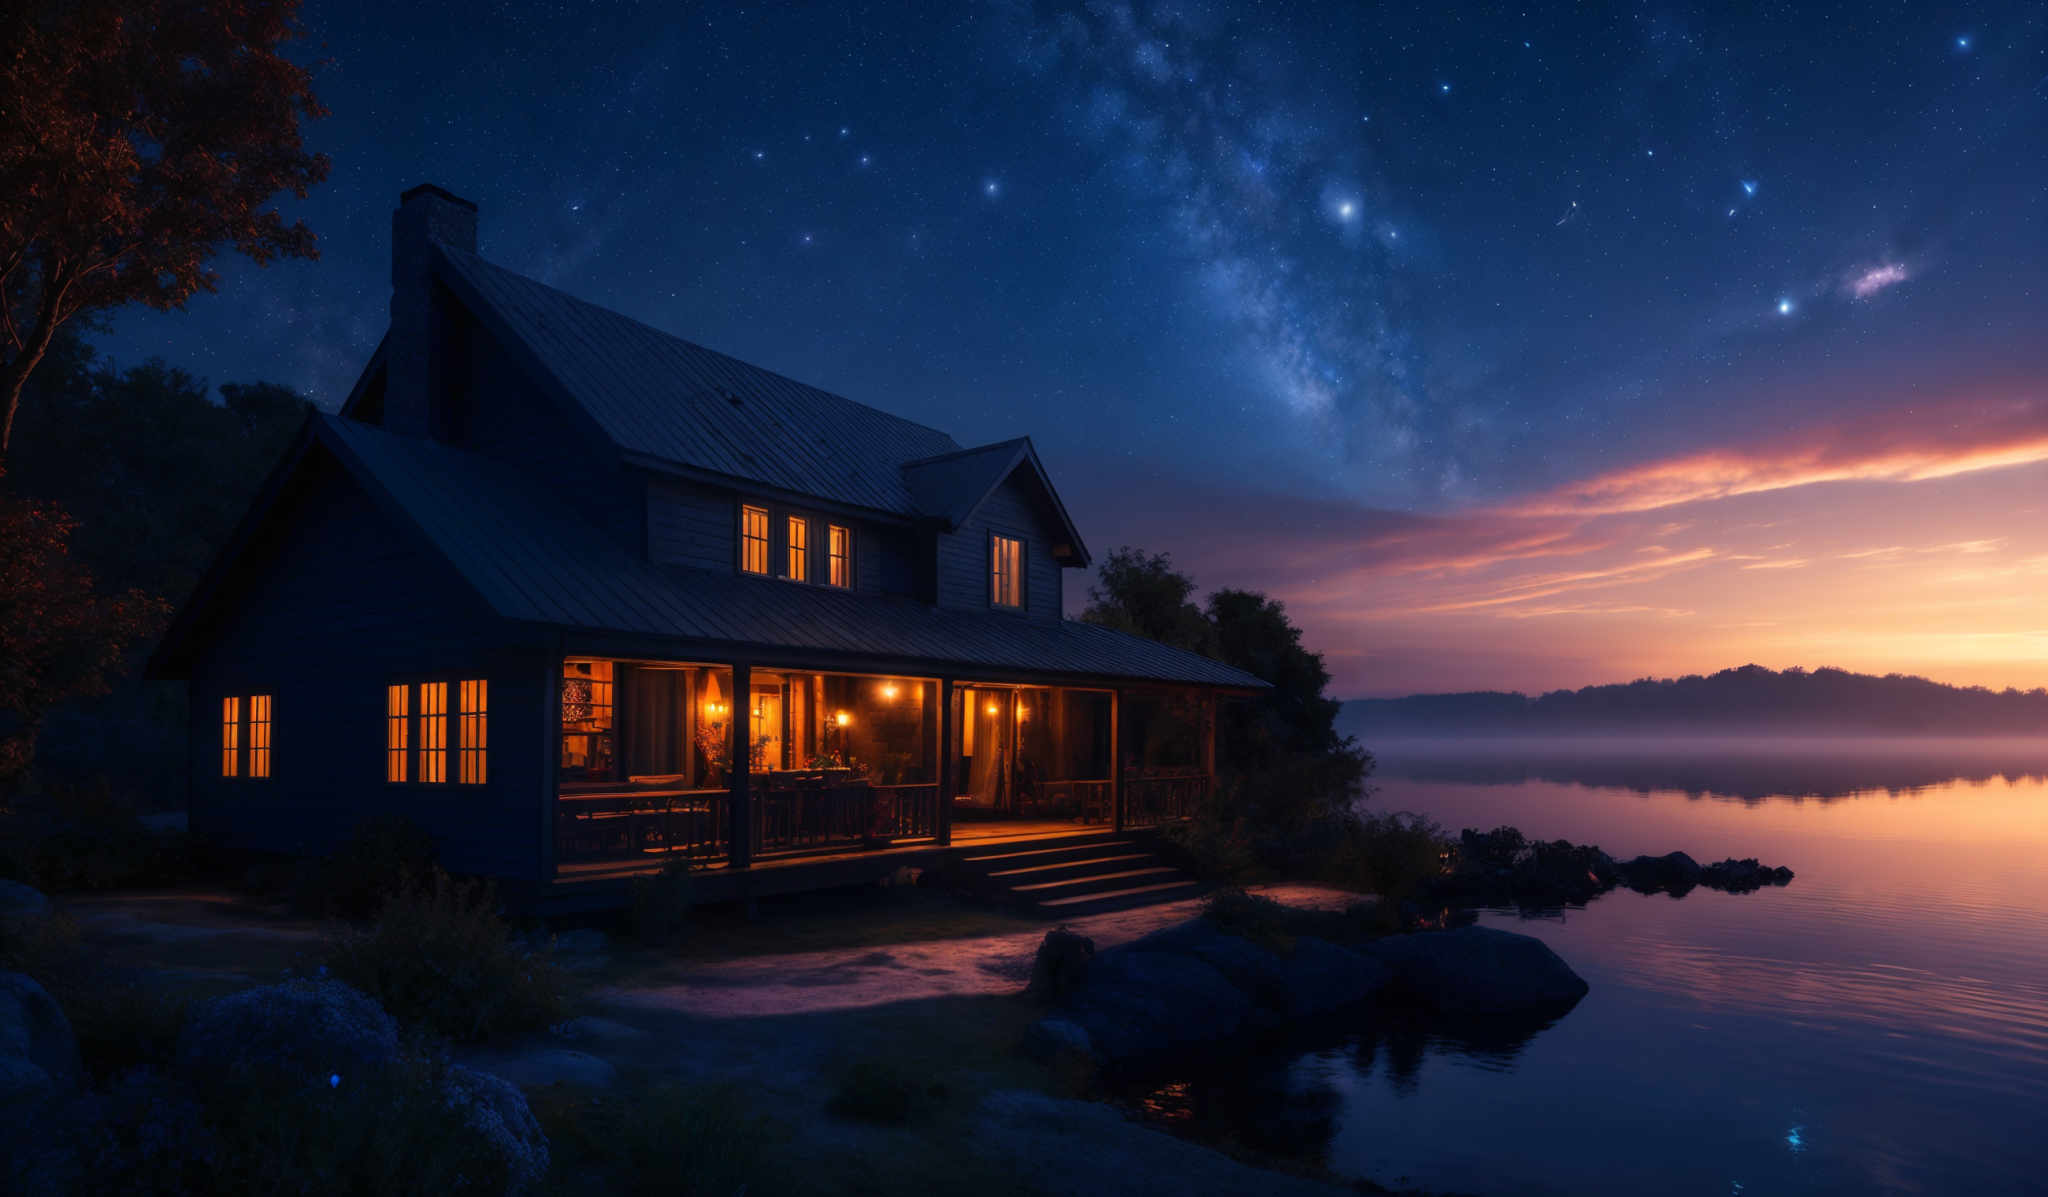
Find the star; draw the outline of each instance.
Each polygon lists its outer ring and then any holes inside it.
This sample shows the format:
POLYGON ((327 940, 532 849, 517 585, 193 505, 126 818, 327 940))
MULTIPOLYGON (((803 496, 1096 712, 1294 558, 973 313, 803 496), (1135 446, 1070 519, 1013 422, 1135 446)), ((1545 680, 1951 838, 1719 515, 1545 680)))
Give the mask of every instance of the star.
POLYGON ((752 156, 756 161, 760 161, 764 159, 765 155, 764 151, 758 150, 752 151, 752 156))
POLYGON ((1356 207, 1352 201, 1347 200, 1338 204, 1337 213, 1340 219, 1348 221, 1355 215, 1356 207))
POLYGON ((1447 81, 1439 84, 1439 90, 1441 94, 1448 94, 1451 90, 1451 86, 1447 81))
POLYGON ((865 167, 871 164, 871 157, 867 154, 861 154, 858 160, 860 166, 865 167))
POLYGON ((1972 39, 1970 35, 1957 35, 1954 40, 1955 47, 1959 51, 1966 52, 1971 49, 1972 39))
POLYGON ((1742 180, 1740 185, 1746 196, 1753 197, 1757 193, 1758 183, 1752 180, 1742 180))
POLYGON ((984 180, 982 188, 984 194, 991 198, 998 196, 1000 189, 999 183, 995 179, 984 180))
POLYGON ((1784 316, 1789 316, 1794 310, 1794 306, 1793 301, 1789 298, 1781 298, 1776 305, 1776 309, 1779 315, 1784 316))
POLYGON ((841 126, 838 131, 838 135, 842 138, 848 137, 850 133, 849 127, 841 126))

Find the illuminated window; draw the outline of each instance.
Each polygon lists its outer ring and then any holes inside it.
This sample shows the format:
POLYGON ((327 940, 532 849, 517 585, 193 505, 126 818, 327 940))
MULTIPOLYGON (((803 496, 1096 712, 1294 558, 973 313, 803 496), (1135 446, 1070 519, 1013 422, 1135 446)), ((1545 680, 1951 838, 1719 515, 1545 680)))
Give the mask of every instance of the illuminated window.
POLYGON ((742 539, 741 568, 746 572, 766 575, 769 571, 769 515, 765 508, 744 504, 741 510, 741 533, 742 539))
POLYGON ((420 683, 418 687, 418 703, 417 782, 439 784, 446 782, 448 727, 447 682, 420 683))
POLYGON ((271 719, 272 697, 268 695, 252 695, 248 701, 248 764, 247 775, 251 778, 266 778, 270 777, 271 719))
POLYGON ((238 777, 240 770, 240 698, 231 696, 223 698, 222 721, 222 743, 221 776, 228 778, 238 777))
POLYGON ((468 785, 482 785, 486 780, 488 682, 481 679, 460 681, 459 689, 459 782, 468 785))
POLYGON ((831 586, 850 589, 853 584, 852 565, 852 533, 848 527, 828 524, 828 581, 831 586))
POLYGON ((804 517, 792 516, 787 518, 787 578, 800 582, 808 580, 808 522, 804 517))
POLYGON ((565 660, 561 692, 561 743, 559 768, 562 779, 582 781, 613 780, 616 757, 615 720, 615 664, 610 660, 565 660))
POLYGON ((993 534, 991 541, 992 590, 990 599, 995 606, 1021 607, 1023 603, 1023 590, 1021 574, 1023 551, 1022 542, 1015 538, 993 534))
POLYGON ((408 757, 410 745, 410 687, 403 684, 387 686, 387 761, 386 782, 404 783, 408 778, 408 757))

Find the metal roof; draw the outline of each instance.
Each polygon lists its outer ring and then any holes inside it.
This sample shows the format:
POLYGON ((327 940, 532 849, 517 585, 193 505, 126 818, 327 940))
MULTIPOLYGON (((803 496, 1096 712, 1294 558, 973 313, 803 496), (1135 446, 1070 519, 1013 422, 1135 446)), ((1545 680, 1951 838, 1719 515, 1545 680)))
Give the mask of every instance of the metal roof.
POLYGON ((904 516, 922 515, 900 469, 902 463, 960 450, 947 434, 699 346, 490 263, 473 253, 441 244, 442 277, 488 322, 494 321, 532 353, 541 369, 589 414, 622 451, 840 503, 904 516))
POLYGON ((1080 534, 1061 502, 1028 436, 905 463, 901 468, 912 495, 922 511, 955 529, 965 525, 1001 484, 1020 468, 1028 468, 1044 492, 1045 499, 1064 532, 1065 542, 1054 550, 1064 565, 1087 565, 1088 555, 1080 534))
POLYGON ((1000 613, 945 610, 915 601, 648 562, 616 545, 511 465, 423 438, 400 436, 360 422, 317 415, 314 432, 359 479, 416 525, 494 610, 508 618, 588 630, 926 662, 974 669, 1263 689, 1265 681, 1209 658, 1079 621, 1033 619, 1000 613))

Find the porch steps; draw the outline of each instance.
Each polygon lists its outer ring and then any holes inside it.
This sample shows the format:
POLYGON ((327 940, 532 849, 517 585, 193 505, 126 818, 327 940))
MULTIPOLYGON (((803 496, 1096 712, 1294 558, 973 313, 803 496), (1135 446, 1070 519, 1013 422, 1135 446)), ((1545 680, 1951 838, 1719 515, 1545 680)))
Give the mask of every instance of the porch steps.
POLYGON ((1068 918, 1201 896, 1206 887, 1160 859, 1143 833, 1101 833, 1025 842, 997 842, 955 849, 958 875, 964 887, 986 899, 1050 917, 1068 918))

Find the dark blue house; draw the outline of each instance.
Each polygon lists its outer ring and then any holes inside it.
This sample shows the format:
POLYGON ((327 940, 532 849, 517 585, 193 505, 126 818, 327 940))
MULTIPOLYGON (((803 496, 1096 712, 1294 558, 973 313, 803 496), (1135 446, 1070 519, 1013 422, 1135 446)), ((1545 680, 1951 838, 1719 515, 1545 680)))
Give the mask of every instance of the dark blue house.
POLYGON ((403 814, 432 832, 447 866, 549 891, 687 858, 715 891, 766 892, 871 876, 977 836, 1017 838, 1138 827, 1180 816, 1212 779, 1216 698, 1264 688, 1258 679, 1208 659, 1062 617, 1065 574, 1089 564, 1088 550, 1027 438, 964 448, 946 434, 694 345, 496 266, 477 255, 475 206, 431 185, 406 192, 394 216, 391 326, 338 416, 314 415, 157 652, 153 672, 190 683, 192 827, 260 850, 325 852, 368 815, 403 814))

